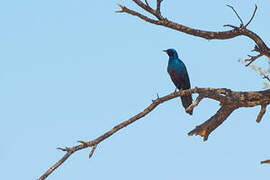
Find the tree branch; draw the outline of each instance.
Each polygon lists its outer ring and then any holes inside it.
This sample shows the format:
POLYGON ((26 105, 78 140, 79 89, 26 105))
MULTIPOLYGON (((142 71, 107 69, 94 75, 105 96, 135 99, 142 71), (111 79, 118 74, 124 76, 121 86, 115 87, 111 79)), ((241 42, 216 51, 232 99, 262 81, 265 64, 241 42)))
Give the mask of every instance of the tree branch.
POLYGON ((159 22, 153 19, 149 18, 148 17, 141 14, 135 11, 129 9, 124 6, 123 6, 119 4, 118 5, 121 9, 121 11, 115 11, 118 13, 126 13, 139 17, 139 18, 144 20, 145 21, 150 23, 159 25, 159 22))
POLYGON ((255 3, 255 8, 252 16, 248 22, 245 26, 246 27, 250 24, 254 17, 256 13, 257 9, 257 5, 255 3))
POLYGON ((158 15, 159 19, 162 19, 160 8, 161 6, 161 2, 164 0, 157 0, 157 1, 156 5, 157 3, 156 12, 158 15))
POLYGON ((200 94, 193 103, 185 110, 187 113, 192 112, 195 107, 198 106, 198 105, 203 98, 200 94))
MULTIPOLYGON (((157 25, 162 26, 178 31, 191 35, 203 38, 210 40, 212 39, 216 39, 221 40, 234 38, 238 36, 244 36, 248 37, 253 40, 256 44, 257 50, 260 54, 257 58, 262 56, 266 56, 270 59, 270 50, 261 38, 255 33, 247 29, 247 26, 250 24, 254 17, 257 10, 257 6, 255 4, 255 9, 251 18, 246 25, 243 25, 243 21, 242 20, 238 14, 232 6, 228 5, 235 13, 241 22, 240 27, 235 26, 231 25, 223 25, 234 29, 227 31, 214 32, 196 29, 185 26, 174 22, 169 20, 168 19, 163 17, 160 12, 160 8, 161 0, 157 0, 157 9, 155 10, 149 6, 146 5, 139 0, 131 0, 134 2, 141 8, 147 12, 153 15, 158 19, 156 20, 152 19, 145 16, 140 13, 133 11, 123 6, 119 6, 122 10, 118 12, 125 13, 138 17, 143 20, 150 23, 157 25)), ((254 60, 252 62, 256 60, 254 58, 254 60)))
POLYGON ((266 161, 261 161, 261 164, 270 164, 270 160, 264 160, 266 161))
POLYGON ((212 131, 213 131, 225 121, 230 114, 234 111, 236 107, 235 107, 231 105, 224 105, 226 106, 222 106, 217 112, 217 113, 208 120, 202 124, 198 126, 196 126, 196 128, 188 133, 189 136, 195 135, 199 135, 204 138, 203 139, 205 142, 208 138, 208 137, 212 131))
POLYGON ((259 54, 256 56, 247 55, 251 58, 250 59, 246 59, 245 61, 249 61, 249 63, 245 65, 248 66, 258 58, 262 56, 263 56, 263 54, 259 54))
POLYGON ((220 102, 221 108, 217 112, 217 113, 204 123, 202 125, 198 126, 187 135, 200 135, 205 142, 211 133, 226 120, 229 115, 236 109, 242 107, 253 107, 258 105, 262 105, 262 109, 260 113, 262 118, 264 113, 263 109, 266 105, 270 104, 270 89, 264 91, 250 92, 235 92, 228 89, 200 88, 191 89, 175 92, 152 101, 152 103, 141 112, 127 120, 121 123, 97 138, 88 142, 80 141, 78 142, 82 144, 76 146, 63 148, 57 148, 67 153, 57 162, 44 173, 38 180, 44 180, 70 157, 73 153, 86 148, 93 147, 88 157, 91 158, 98 144, 109 137, 117 132, 121 129, 131 124, 145 116, 153 110, 159 105, 174 98, 175 98, 192 94, 198 94, 198 98, 186 110, 193 110, 199 103, 203 98, 208 98, 213 99, 220 102))
POLYGON ((241 18, 236 11, 233 6, 228 5, 226 5, 232 9, 240 21, 240 27, 244 26, 243 25, 243 22, 241 18))
POLYGON ((260 113, 258 115, 256 121, 258 123, 260 123, 261 120, 266 111, 266 107, 268 107, 264 104, 262 104, 261 107, 260 113))
POLYGON ((263 79, 267 79, 270 83, 270 79, 269 76, 265 75, 263 75, 263 79))

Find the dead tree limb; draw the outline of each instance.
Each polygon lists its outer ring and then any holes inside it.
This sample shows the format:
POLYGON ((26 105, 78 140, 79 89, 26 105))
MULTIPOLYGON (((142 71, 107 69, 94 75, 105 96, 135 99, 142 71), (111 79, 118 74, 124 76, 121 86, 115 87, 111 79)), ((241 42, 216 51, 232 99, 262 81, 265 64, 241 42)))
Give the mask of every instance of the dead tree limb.
POLYGON ((245 26, 240 17, 236 11, 232 6, 228 5, 234 12, 237 16, 241 23, 239 27, 232 25, 224 25, 225 27, 229 27, 233 28, 232 30, 215 32, 191 28, 177 23, 170 20, 162 16, 160 11, 161 5, 161 0, 156 0, 157 8, 155 9, 151 8, 148 3, 146 4, 139 0, 131 0, 134 2, 142 9, 147 12, 153 15, 156 19, 149 18, 149 17, 137 12, 130 9, 124 6, 120 5, 118 6, 122 9, 117 13, 126 13, 137 17, 149 23, 157 25, 162 26, 178 31, 194 36, 204 38, 209 40, 213 39, 222 40, 234 38, 238 36, 245 36, 251 39, 256 43, 255 47, 253 51, 260 53, 256 56, 250 56, 249 62, 247 66, 253 62, 258 58, 262 56, 266 56, 266 57, 270 58, 270 50, 264 42, 258 35, 247 28, 247 27, 251 22, 253 20, 257 10, 257 6, 255 4, 255 8, 253 14, 245 26))
POLYGON ((263 160, 265 161, 261 161, 261 164, 270 164, 270 160, 263 160))
POLYGON ((266 107, 270 102, 270 89, 264 91, 250 92, 234 92, 229 89, 200 88, 196 88, 172 93, 168 95, 163 97, 159 97, 155 100, 151 101, 153 102, 141 112, 120 124, 114 127, 102 135, 95 139, 87 142, 83 141, 77 141, 81 144, 76 146, 63 148, 57 148, 67 153, 63 157, 45 172, 38 180, 44 180, 68 159, 73 153, 86 148, 93 147, 88 157, 91 158, 98 145, 104 140, 108 138, 117 132, 121 129, 131 124, 140 119, 149 113, 153 110, 159 105, 165 102, 177 97, 184 96, 192 94, 198 94, 198 96, 194 103, 189 106, 186 111, 193 110, 200 102, 204 98, 209 98, 220 102, 220 108, 215 115, 214 114, 211 118, 195 128, 195 129, 188 133, 188 135, 200 135, 205 142, 211 133, 226 120, 229 115, 236 109, 243 107, 252 107, 260 105, 262 108, 258 116, 257 121, 258 122, 261 120, 265 112, 266 107))

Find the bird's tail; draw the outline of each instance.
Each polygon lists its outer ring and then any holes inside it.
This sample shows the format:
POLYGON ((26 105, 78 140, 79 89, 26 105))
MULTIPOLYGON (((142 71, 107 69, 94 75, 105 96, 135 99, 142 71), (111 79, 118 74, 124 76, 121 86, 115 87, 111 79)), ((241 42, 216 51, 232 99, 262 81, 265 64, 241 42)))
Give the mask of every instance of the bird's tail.
MULTIPOLYGON (((192 95, 187 95, 189 96, 182 96, 181 99, 183 107, 186 109, 192 104, 192 95)), ((189 114, 192 115, 193 111, 193 110, 189 111, 185 111, 189 114)))

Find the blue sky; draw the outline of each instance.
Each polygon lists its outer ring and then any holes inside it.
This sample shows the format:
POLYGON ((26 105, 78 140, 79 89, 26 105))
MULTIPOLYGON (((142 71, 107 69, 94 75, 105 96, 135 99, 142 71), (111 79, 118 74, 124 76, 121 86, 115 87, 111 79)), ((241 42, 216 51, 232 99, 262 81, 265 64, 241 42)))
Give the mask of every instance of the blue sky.
MULTIPOLYGON (((264 82, 258 74, 238 62, 238 58, 246 58, 255 43, 245 36, 223 41, 213 40, 209 41, 164 28, 148 24, 132 16, 114 13, 119 9, 116 4, 120 3, 133 9, 138 10, 132 1, 124 1, 48 0, 44 1, 38 0, 12 0, 0 2, 1 41, 0 66, 0 116, 2 124, 0 134, 1 139, 0 158, 0 179, 36 179, 65 154, 56 147, 74 146, 77 140, 92 140, 119 123, 138 113, 151 103, 158 92, 161 97, 175 90, 166 71, 168 57, 161 50, 174 47, 188 68, 192 86, 220 88, 224 87, 241 91, 261 90, 264 82)), ((98 147, 92 159, 88 159, 89 149, 77 152, 47 179, 54 180, 65 179, 69 180, 86 179, 179 179, 183 178, 194 179, 243 179, 250 180, 268 177, 270 167, 259 165, 260 161, 270 158, 270 146, 268 142, 270 121, 270 116, 267 112, 260 124, 255 122, 259 107, 237 110, 217 129, 211 134, 207 142, 203 142, 201 137, 188 137, 187 133, 213 115, 219 107, 218 103, 212 100, 204 99, 191 117, 181 108, 179 99, 175 99, 160 106, 147 116, 104 141, 98 147)), ((260 35, 266 43, 270 43, 269 25, 268 21, 270 2, 258 0, 240 1, 208 1, 164 1, 162 8, 163 16, 185 25, 201 29, 216 31, 227 30, 222 25, 227 24, 240 25, 238 20, 226 4, 232 4, 246 23, 254 10, 254 3, 258 4, 258 11, 249 28, 260 35)), ((253 64, 267 67, 267 58, 262 58, 253 64)))

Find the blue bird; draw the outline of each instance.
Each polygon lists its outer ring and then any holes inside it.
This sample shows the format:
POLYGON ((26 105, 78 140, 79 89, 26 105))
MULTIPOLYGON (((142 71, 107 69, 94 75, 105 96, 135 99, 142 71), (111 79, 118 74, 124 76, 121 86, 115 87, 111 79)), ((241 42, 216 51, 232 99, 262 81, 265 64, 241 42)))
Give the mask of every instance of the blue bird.
MULTIPOLYGON (((186 67, 184 63, 178 58, 178 55, 175 49, 168 49, 163 51, 168 54, 169 58, 169 60, 167 70, 174 84, 179 90, 183 90, 190 89, 190 82, 186 67)), ((182 96, 181 98, 182 104, 185 109, 191 105, 192 103, 192 95, 187 95, 189 96, 182 96)), ((192 115, 193 111, 194 110, 186 112, 191 115, 192 115)))

